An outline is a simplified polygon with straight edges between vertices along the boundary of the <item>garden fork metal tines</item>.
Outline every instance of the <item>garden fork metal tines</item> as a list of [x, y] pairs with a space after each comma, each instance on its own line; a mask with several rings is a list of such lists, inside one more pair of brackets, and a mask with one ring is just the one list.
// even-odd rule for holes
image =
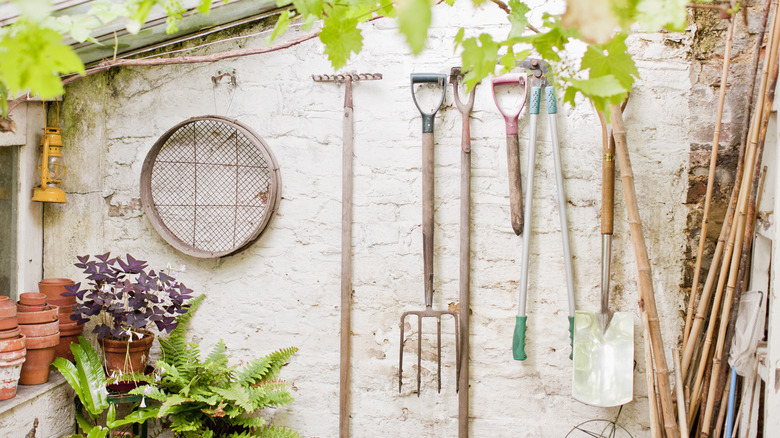
[[[434, 221], [434, 137], [433, 130], [435, 114], [443, 102], [446, 93], [447, 77], [443, 74], [411, 74], [411, 80], [412, 94], [414, 102], [421, 114], [423, 127], [422, 132], [422, 214], [424, 276], [425, 310], [407, 311], [402, 314], [400, 322], [399, 386], [400, 393], [402, 385], [404, 337], [404, 326], [407, 316], [416, 316], [418, 329], [417, 356], [417, 393], [419, 398], [421, 383], [422, 331], [422, 319], [427, 318], [435, 318], [437, 325], [437, 374], [438, 392], [441, 392], [441, 320], [443, 315], [451, 315], [455, 322], [456, 350], [456, 357], [459, 357], [459, 343], [458, 314], [452, 311], [433, 309], [433, 255], [434, 247], [433, 243]], [[419, 83], [426, 84], [435, 84], [441, 88], [441, 96], [433, 110], [429, 112], [424, 111], [418, 102], [414, 85]]]

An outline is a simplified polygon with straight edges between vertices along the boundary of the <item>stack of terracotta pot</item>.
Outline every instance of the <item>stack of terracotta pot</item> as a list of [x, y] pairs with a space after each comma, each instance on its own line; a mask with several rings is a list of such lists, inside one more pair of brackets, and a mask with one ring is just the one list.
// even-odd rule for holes
[[76, 342], [83, 331], [84, 325], [78, 323], [70, 318], [73, 312], [77, 297], [73, 296], [68, 297], [61, 294], [68, 292], [64, 287], [75, 283], [71, 280], [66, 278], [50, 278], [39, 281], [39, 291], [46, 295], [48, 304], [59, 306], [60, 340], [55, 352], [55, 357], [62, 357], [72, 361], [74, 360], [73, 355], [70, 349], [70, 343]]
[[26, 337], [22, 334], [18, 324], [16, 304], [7, 297], [0, 295], [0, 400], [4, 400], [12, 398], [16, 395], [16, 391], [21, 369], [26, 357]]
[[20, 294], [20, 300], [17, 306], [19, 327], [21, 331], [27, 338], [27, 358], [22, 367], [19, 383], [26, 385], [35, 385], [47, 382], [49, 377], [49, 368], [55, 357], [55, 349], [60, 339], [58, 312], [58, 307], [47, 304], [45, 294], [29, 292]]

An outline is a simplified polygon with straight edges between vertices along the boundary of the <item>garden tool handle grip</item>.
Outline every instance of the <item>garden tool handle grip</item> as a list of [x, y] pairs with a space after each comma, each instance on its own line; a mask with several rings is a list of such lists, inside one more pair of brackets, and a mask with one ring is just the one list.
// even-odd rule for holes
[[527, 320], [527, 316], [517, 316], [513, 339], [513, 343], [512, 350], [514, 359], [520, 361], [527, 359], [527, 356], [525, 352], [525, 338], [527, 326], [526, 324]]
[[[518, 132], [518, 118], [524, 107], [526, 102], [528, 93], [527, 80], [527, 74], [523, 73], [512, 73], [492, 78], [492, 92], [495, 104], [505, 120], [506, 125], [507, 135], [516, 135]], [[510, 85], [513, 84], [518, 84], [523, 86], [523, 91], [522, 100], [516, 112], [509, 112], [504, 110], [499, 103], [496, 93], [496, 86], [501, 85]]]
[[610, 152], [605, 152], [603, 156], [602, 167], [602, 192], [601, 235], [613, 235], [614, 211], [614, 192], [615, 166], [614, 147]]
[[571, 350], [569, 358], [570, 360], [573, 359], [573, 351], [574, 329], [574, 316], [569, 316], [568, 318], [569, 322], [569, 326], [570, 342]]
[[523, 212], [522, 191], [519, 146], [519, 141], [517, 135], [507, 135], [507, 159], [511, 221], [512, 227], [516, 235], [521, 235], [523, 228], [524, 216]]
[[[446, 94], [447, 76], [443, 74], [425, 73], [413, 73], [410, 75], [411, 87], [411, 91], [415, 105], [416, 105], [422, 116], [422, 133], [433, 133], [434, 119], [436, 114], [443, 102]], [[442, 94], [438, 105], [430, 113], [423, 111], [416, 98], [415, 89], [414, 85], [418, 83], [436, 83], [442, 86]]]
[[423, 256], [424, 260], [424, 279], [425, 301], [426, 307], [431, 307], [433, 299], [433, 263], [434, 235], [434, 211], [433, 207], [434, 201], [434, 174], [433, 170], [434, 162], [434, 137], [433, 133], [422, 133], [422, 190], [423, 194], [422, 205]]

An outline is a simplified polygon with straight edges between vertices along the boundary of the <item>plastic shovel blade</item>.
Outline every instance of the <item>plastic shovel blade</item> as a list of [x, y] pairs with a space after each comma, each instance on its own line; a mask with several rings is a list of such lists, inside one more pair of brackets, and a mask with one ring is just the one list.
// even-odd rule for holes
[[633, 400], [633, 379], [634, 325], [633, 314], [626, 312], [616, 312], [613, 317], [606, 331], [602, 331], [601, 314], [581, 311], [576, 311], [574, 321], [574, 340], [572, 396], [577, 400], [589, 405], [601, 407], [611, 407], [625, 404]]

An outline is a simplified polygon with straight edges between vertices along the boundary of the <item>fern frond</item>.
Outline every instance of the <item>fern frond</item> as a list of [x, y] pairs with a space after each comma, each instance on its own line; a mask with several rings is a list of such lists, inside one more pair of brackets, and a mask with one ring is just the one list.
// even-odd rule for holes
[[254, 360], [248, 363], [238, 375], [238, 382], [245, 386], [249, 386], [254, 385], [262, 381], [269, 371], [273, 361], [271, 357], [267, 356]]
[[291, 429], [283, 427], [269, 425], [256, 431], [255, 436], [263, 438], [302, 438], [299, 434]]
[[247, 412], [253, 412], [256, 408], [252, 404], [249, 394], [246, 389], [236, 384], [234, 384], [226, 388], [212, 387], [211, 390], [225, 399], [233, 401]]
[[288, 361], [290, 357], [298, 351], [298, 347], [290, 347], [283, 349], [281, 349], [268, 355], [272, 362], [267, 373], [263, 377], [264, 380], [272, 380], [276, 378], [281, 369]]
[[264, 426], [266, 422], [265, 418], [259, 417], [254, 417], [238, 416], [231, 422], [235, 425], [250, 429], [254, 428], [258, 428]]
[[226, 353], [226, 347], [224, 341], [220, 339], [206, 358], [204, 362], [207, 363], [211, 363], [217, 365], [227, 364], [229, 358]]

